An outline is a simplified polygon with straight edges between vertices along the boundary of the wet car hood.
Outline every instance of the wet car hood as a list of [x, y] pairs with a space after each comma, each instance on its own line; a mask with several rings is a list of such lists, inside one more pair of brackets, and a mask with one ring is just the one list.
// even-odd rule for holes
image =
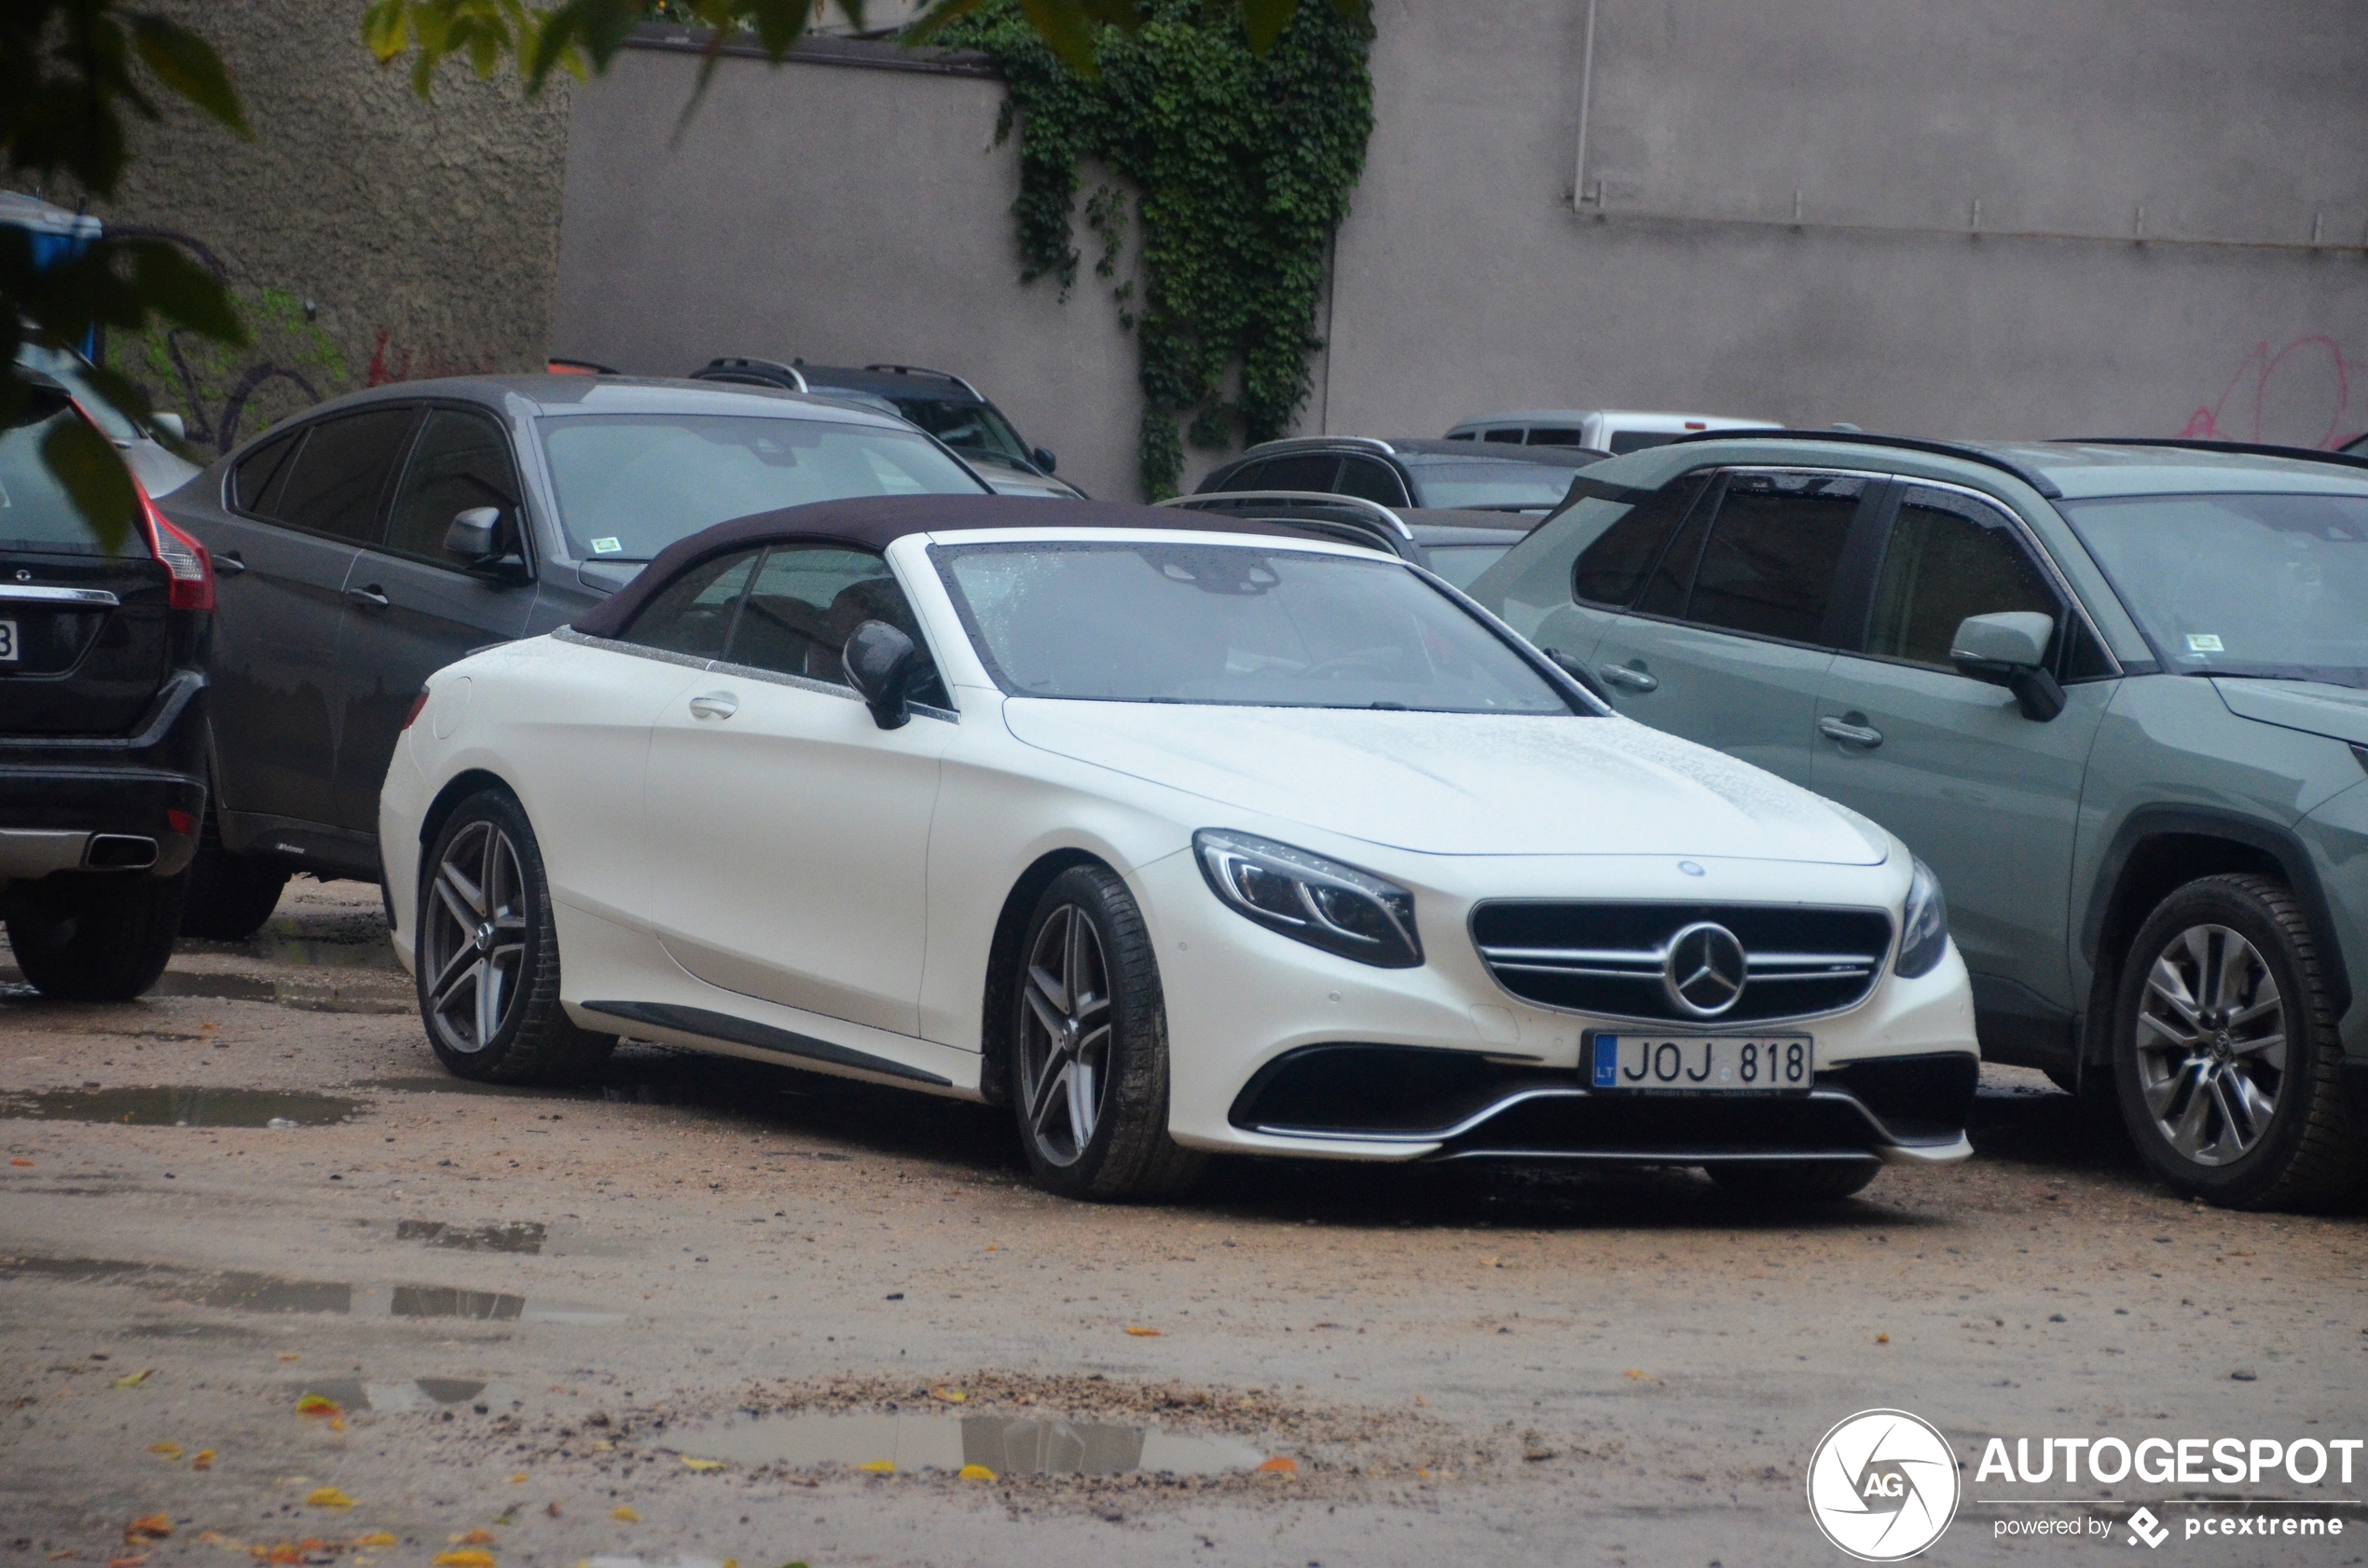
[[2215, 679], [2212, 683], [2229, 710], [2242, 717], [2358, 745], [2368, 745], [2368, 691], [2325, 683], [2249, 680]]
[[1872, 865], [1886, 859], [1890, 846], [1875, 830], [1810, 792], [1755, 767], [1624, 719], [1158, 705], [1011, 698], [1002, 708], [1009, 730], [1025, 744], [1242, 808], [1387, 846], [1432, 854], [1659, 854]]

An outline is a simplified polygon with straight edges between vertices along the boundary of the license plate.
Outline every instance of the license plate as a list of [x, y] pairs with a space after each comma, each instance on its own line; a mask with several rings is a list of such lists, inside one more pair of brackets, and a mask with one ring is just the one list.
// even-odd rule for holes
[[0, 620], [0, 662], [18, 662], [20, 657], [19, 624], [13, 620]]
[[1812, 1041], [1809, 1036], [1747, 1037], [1689, 1037], [1593, 1034], [1588, 1045], [1590, 1085], [1597, 1090], [1693, 1093], [1806, 1091], [1812, 1085], [1814, 1070]]

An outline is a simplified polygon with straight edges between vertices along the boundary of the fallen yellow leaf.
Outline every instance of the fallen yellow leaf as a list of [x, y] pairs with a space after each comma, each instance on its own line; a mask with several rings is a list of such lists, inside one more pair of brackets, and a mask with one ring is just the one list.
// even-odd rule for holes
[[296, 1412], [300, 1415], [311, 1417], [333, 1419], [340, 1418], [342, 1414], [341, 1407], [332, 1400], [317, 1394], [308, 1393], [300, 1397], [296, 1406]]
[[685, 1467], [696, 1472], [705, 1472], [718, 1470], [725, 1467], [724, 1462], [684, 1455], [681, 1457], [681, 1462]]
[[996, 1472], [984, 1465], [973, 1463], [964, 1465], [957, 1473], [959, 1479], [971, 1481], [990, 1481], [997, 1479]]
[[885, 1475], [892, 1475], [897, 1471], [893, 1462], [886, 1460], [875, 1460], [860, 1464], [858, 1468], [863, 1471]]
[[1658, 1376], [1634, 1369], [1625, 1369], [1622, 1375], [1627, 1379], [1643, 1382], [1659, 1383], [1664, 1381]]
[[200, 1451], [191, 1458], [192, 1469], [200, 1471], [211, 1470], [215, 1458], [215, 1451], [209, 1449]]
[[1151, 1327], [1129, 1325], [1125, 1328], [1125, 1332], [1131, 1336], [1141, 1337], [1161, 1337], [1163, 1331]]
[[300, 1360], [300, 1353], [284, 1352], [276, 1354], [276, 1359], [285, 1362], [295, 1362]]
[[935, 1386], [929, 1391], [930, 1398], [948, 1403], [961, 1403], [967, 1401], [967, 1394], [961, 1390], [946, 1386]]
[[123, 1375], [111, 1381], [109, 1387], [119, 1389], [128, 1389], [139, 1386], [154, 1373], [154, 1368]]
[[12, 1158], [9, 1162], [12, 1167], [26, 1168], [32, 1168], [34, 1163], [34, 1160], [23, 1158]]
[[182, 1451], [181, 1446], [172, 1440], [152, 1444], [146, 1451], [153, 1453], [160, 1454], [170, 1458], [178, 1458]]
[[494, 1568], [495, 1559], [490, 1553], [475, 1549], [464, 1549], [435, 1554], [432, 1561], [435, 1568]]
[[640, 1516], [630, 1506], [621, 1506], [612, 1510], [611, 1517], [614, 1520], [627, 1523], [639, 1522]]
[[527, 1472], [513, 1473], [508, 1479], [510, 1484], [525, 1484], [530, 1478]]
[[398, 1544], [398, 1538], [391, 1533], [383, 1531], [376, 1531], [355, 1537], [351, 1544], [354, 1547], [389, 1547]]
[[1257, 1471], [1283, 1475], [1296, 1475], [1298, 1467], [1294, 1460], [1285, 1456], [1276, 1456], [1267, 1459], [1256, 1467]]
[[1483, 1268], [1502, 1268], [1501, 1259], [1494, 1257], [1489, 1257], [1480, 1260], [1478, 1266]]
[[310, 1506], [329, 1508], [344, 1508], [352, 1506], [354, 1500], [337, 1487], [324, 1486], [315, 1489], [307, 1495], [306, 1504]]
[[127, 1544], [141, 1545], [149, 1539], [170, 1536], [172, 1533], [172, 1522], [167, 1514], [158, 1513], [137, 1519], [127, 1527], [125, 1537]]
[[209, 1529], [201, 1532], [197, 1539], [203, 1544], [238, 1549], [245, 1549], [243, 1543]]
[[498, 1543], [498, 1537], [490, 1531], [481, 1528], [475, 1528], [464, 1533], [450, 1534], [447, 1539], [449, 1545], [489, 1545]]
[[1875, 1342], [1887, 1345], [1890, 1341], [1890, 1337], [1887, 1332], [1879, 1332], [1875, 1339]]

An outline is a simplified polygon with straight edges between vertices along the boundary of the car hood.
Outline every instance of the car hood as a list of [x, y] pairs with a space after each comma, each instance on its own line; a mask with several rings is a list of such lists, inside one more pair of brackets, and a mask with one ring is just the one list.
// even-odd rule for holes
[[2368, 745], [2368, 691], [2322, 683], [2217, 679], [2212, 681], [2226, 708], [2242, 717], [2358, 745]]
[[1755, 767], [1624, 719], [1185, 706], [1011, 698], [1002, 709], [1010, 732], [1025, 744], [1256, 813], [1393, 847], [1432, 854], [1657, 854], [1872, 865], [1886, 860], [1890, 846], [1878, 830], [1806, 791]]

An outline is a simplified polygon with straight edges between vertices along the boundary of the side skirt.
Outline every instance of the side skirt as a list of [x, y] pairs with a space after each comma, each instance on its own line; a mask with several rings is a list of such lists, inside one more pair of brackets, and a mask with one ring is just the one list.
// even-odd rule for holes
[[771, 1058], [783, 1057], [930, 1088], [953, 1089], [952, 1080], [881, 1057], [808, 1036], [715, 1011], [680, 1005], [616, 1000], [589, 1000], [575, 1004], [582, 1011], [695, 1038], [691, 1042], [709, 1049], [722, 1045], [740, 1046]]

